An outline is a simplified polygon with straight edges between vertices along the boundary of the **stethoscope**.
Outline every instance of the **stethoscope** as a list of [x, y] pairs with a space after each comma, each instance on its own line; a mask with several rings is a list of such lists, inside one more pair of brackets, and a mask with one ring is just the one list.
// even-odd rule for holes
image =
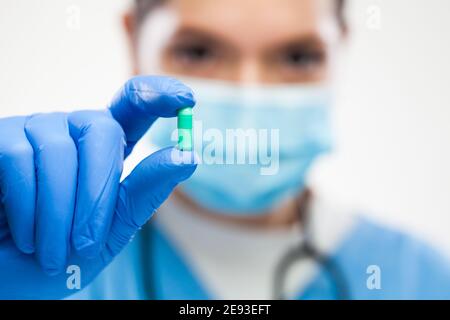
[[310, 260], [316, 264], [319, 268], [323, 269], [330, 278], [335, 290], [335, 298], [338, 300], [350, 300], [351, 296], [346, 278], [338, 263], [331, 257], [321, 252], [316, 247], [311, 239], [312, 235], [311, 224], [308, 206], [309, 206], [312, 195], [310, 190], [306, 190], [296, 203], [300, 221], [302, 221], [303, 239], [298, 245], [286, 252], [277, 265], [275, 270], [273, 284], [273, 299], [278, 300], [283, 300], [287, 298], [283, 295], [286, 280], [289, 270], [296, 264], [305, 261]]
[[[309, 218], [307, 214], [308, 210], [307, 205], [311, 196], [310, 191], [305, 191], [301, 199], [297, 201], [300, 218], [304, 226], [303, 230], [305, 234], [302, 241], [295, 247], [287, 251], [285, 255], [281, 258], [275, 269], [273, 280], [273, 299], [278, 300], [283, 300], [287, 298], [284, 294], [285, 290], [285, 284], [288, 273], [295, 264], [309, 260], [315, 263], [319, 268], [323, 269], [330, 278], [330, 280], [335, 290], [335, 298], [338, 300], [350, 300], [351, 297], [346, 278], [340, 267], [333, 258], [320, 252], [314, 245], [308, 232], [310, 228]], [[143, 273], [143, 285], [146, 298], [150, 300], [157, 300], [154, 265], [151, 263], [153, 251], [153, 243], [152, 221], [143, 226], [141, 241], [142, 241], [141, 262]]]

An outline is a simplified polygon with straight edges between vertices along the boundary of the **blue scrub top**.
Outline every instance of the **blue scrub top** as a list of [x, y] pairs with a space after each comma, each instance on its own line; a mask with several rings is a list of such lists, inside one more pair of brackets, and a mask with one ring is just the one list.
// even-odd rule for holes
[[[432, 248], [412, 237], [384, 227], [363, 218], [358, 218], [358, 221], [331, 257], [340, 268], [345, 280], [351, 299], [450, 299], [450, 264]], [[153, 226], [149, 238], [144, 238], [141, 233], [93, 282], [84, 289], [69, 298], [74, 299], [220, 299], [220, 297], [214, 297], [202, 283], [201, 276], [197, 274], [184, 262], [183, 255], [157, 227]], [[298, 299], [336, 299], [336, 284], [327, 272], [323, 268], [297, 296]], [[378, 266], [381, 273], [381, 289], [368, 289], [367, 280], [371, 275], [367, 273], [367, 268], [373, 265]], [[153, 288], [151, 297], [147, 295], [148, 288]], [[142, 254], [144, 249], [152, 253], [146, 256]], [[152, 270], [143, 270], [143, 265], [150, 266]], [[150, 259], [149, 263], [143, 263], [144, 258]]]

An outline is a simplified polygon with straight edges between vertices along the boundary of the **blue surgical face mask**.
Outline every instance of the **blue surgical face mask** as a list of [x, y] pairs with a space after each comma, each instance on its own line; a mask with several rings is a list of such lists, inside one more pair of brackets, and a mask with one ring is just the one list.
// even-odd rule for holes
[[[331, 136], [329, 120], [329, 110], [330, 94], [326, 87], [321, 86], [279, 85], [240, 85], [224, 82], [193, 79], [180, 79], [193, 89], [197, 102], [194, 112], [194, 147], [200, 158], [200, 163], [195, 174], [181, 186], [182, 191], [198, 204], [219, 213], [233, 215], [257, 215], [275, 208], [287, 199], [296, 195], [304, 189], [307, 174], [316, 158], [331, 148]], [[159, 119], [150, 132], [151, 141], [159, 147], [164, 147], [176, 144], [176, 119]]]

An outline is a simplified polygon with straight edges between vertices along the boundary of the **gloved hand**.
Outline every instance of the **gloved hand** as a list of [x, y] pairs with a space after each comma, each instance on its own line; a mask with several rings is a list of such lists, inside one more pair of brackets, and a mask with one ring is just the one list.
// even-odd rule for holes
[[[190, 176], [196, 167], [193, 155], [184, 153], [174, 148], [160, 150], [142, 161], [124, 181], [120, 183], [123, 161], [137, 142], [158, 117], [174, 117], [178, 108], [194, 106], [195, 102], [191, 90], [176, 80], [165, 77], [138, 77], [129, 81], [121, 90], [107, 110], [67, 113], [38, 114], [31, 116], [0, 119], [0, 299], [57, 299], [75, 293], [66, 286], [67, 276], [66, 267], [70, 265], [79, 266], [81, 273], [81, 283], [83, 287], [91, 282], [131, 240], [173, 190], [176, 185]], [[183, 157], [184, 162], [179, 160], [173, 157]]]

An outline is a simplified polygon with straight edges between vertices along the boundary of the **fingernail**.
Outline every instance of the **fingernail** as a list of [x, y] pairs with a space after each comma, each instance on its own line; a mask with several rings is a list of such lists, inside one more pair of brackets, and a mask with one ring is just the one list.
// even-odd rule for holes
[[43, 270], [47, 275], [51, 276], [55, 276], [61, 273], [62, 272], [62, 268], [55, 267], [51, 266], [45, 266], [44, 268], [43, 266]]
[[92, 240], [91, 239], [82, 237], [74, 241], [74, 247], [78, 255], [88, 258], [92, 258], [96, 257], [99, 253], [101, 249], [101, 245], [100, 245]]
[[20, 245], [19, 248], [24, 254], [31, 254], [35, 252], [35, 249], [33, 245], [29, 245], [27, 244], [25, 245]]

